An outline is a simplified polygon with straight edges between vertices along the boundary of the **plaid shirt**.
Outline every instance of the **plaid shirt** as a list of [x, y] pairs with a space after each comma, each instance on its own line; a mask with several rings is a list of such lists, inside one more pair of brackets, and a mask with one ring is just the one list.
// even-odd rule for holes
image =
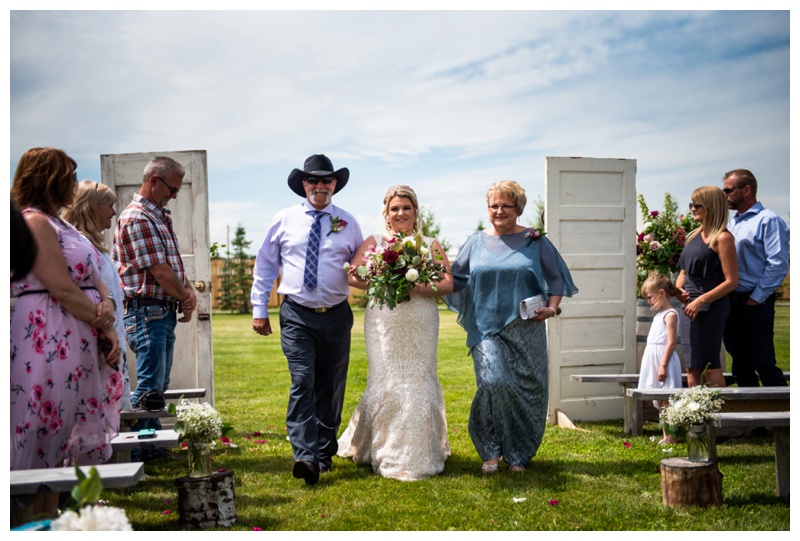
[[152, 266], [166, 263], [174, 270], [182, 283], [186, 284], [186, 278], [177, 238], [172, 227], [172, 221], [166, 209], [161, 209], [137, 193], [132, 201], [119, 216], [115, 232], [112, 256], [122, 282], [125, 298], [143, 297], [167, 300], [171, 299], [148, 270]]

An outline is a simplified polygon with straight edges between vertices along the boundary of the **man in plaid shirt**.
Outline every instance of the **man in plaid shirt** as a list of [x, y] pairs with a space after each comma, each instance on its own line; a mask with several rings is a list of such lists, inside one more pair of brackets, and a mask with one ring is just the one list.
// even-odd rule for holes
[[[131, 202], [121, 214], [116, 227], [112, 256], [120, 276], [125, 297], [125, 323], [128, 344], [136, 356], [137, 386], [131, 397], [133, 405], [145, 391], [153, 389], [164, 391], [168, 388], [173, 357], [176, 321], [189, 322], [196, 307], [196, 296], [186, 277], [177, 239], [168, 210], [164, 208], [180, 191], [185, 171], [181, 164], [168, 157], [156, 157], [145, 166], [142, 186]], [[133, 429], [153, 428], [160, 429], [161, 425], [157, 418], [139, 420]], [[182, 312], [179, 320], [176, 312]]]

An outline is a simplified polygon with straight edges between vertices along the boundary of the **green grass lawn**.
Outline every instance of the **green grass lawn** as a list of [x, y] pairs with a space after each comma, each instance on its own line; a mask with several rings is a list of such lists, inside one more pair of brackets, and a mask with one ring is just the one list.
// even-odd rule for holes
[[[309, 487], [291, 476], [292, 454], [284, 426], [289, 377], [277, 334], [265, 339], [251, 332], [249, 316], [213, 314], [216, 405], [224, 419], [235, 427], [231, 439], [237, 448], [223, 447], [214, 452], [215, 467], [235, 471], [237, 523], [227, 530], [466, 530], [790, 530], [790, 505], [775, 496], [774, 452], [771, 438], [755, 437], [731, 440], [718, 446], [719, 468], [723, 475], [723, 505], [720, 509], [672, 508], [662, 506], [659, 460], [672, 456], [686, 456], [685, 444], [675, 444], [669, 453], [653, 442], [661, 437], [656, 423], [646, 424], [644, 436], [625, 436], [622, 420], [576, 424], [587, 432], [548, 426], [541, 448], [524, 475], [512, 475], [503, 470], [494, 476], [484, 476], [467, 431], [469, 407], [475, 387], [471, 358], [466, 353], [465, 336], [451, 312], [440, 311], [439, 375], [444, 390], [452, 454], [442, 474], [426, 481], [404, 482], [383, 478], [345, 459], [335, 459], [333, 472], [323, 475], [317, 486]], [[103, 498], [125, 510], [135, 530], [180, 530], [177, 512], [177, 493], [172, 480], [187, 474], [186, 451], [175, 451], [176, 460], [163, 459], [145, 464], [148, 478], [131, 489], [104, 492]], [[366, 385], [367, 369], [363, 335], [363, 311], [357, 311], [343, 420], [344, 428]], [[775, 337], [782, 369], [789, 370], [788, 306], [779, 306]]]

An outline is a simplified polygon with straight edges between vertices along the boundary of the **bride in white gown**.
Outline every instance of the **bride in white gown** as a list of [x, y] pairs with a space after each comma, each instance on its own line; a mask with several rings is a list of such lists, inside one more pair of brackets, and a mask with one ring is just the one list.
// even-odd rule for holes
[[[338, 456], [353, 459], [357, 464], [370, 464], [374, 472], [386, 477], [407, 481], [419, 480], [436, 475], [443, 470], [445, 461], [450, 454], [442, 389], [437, 374], [437, 350], [439, 318], [434, 296], [452, 292], [452, 275], [448, 272], [434, 290], [428, 285], [417, 285], [411, 291], [411, 300], [397, 304], [394, 309], [380, 308], [371, 301], [366, 310], [364, 327], [369, 370], [366, 388], [347, 428], [338, 441]], [[392, 186], [384, 198], [384, 214], [388, 236], [398, 233], [409, 235], [419, 231], [421, 222], [416, 194], [407, 186]], [[386, 236], [379, 234], [368, 237], [353, 258], [349, 282], [355, 287], [366, 290], [370, 284], [354, 271], [370, 248], [386, 240]], [[449, 271], [450, 265], [440, 243], [434, 239], [424, 238], [431, 250], [431, 256], [441, 256], [440, 261]]]

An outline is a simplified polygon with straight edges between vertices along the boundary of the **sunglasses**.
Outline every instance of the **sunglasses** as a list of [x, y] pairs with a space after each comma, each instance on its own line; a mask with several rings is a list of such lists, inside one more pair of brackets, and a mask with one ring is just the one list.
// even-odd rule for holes
[[330, 184], [334, 182], [335, 178], [333, 177], [315, 177], [311, 178], [307, 178], [303, 181], [311, 185], [316, 185], [320, 183], [326, 184]]
[[727, 195], [731, 193], [735, 190], [742, 188], [741, 186], [735, 186], [737, 187], [729, 188], [723, 188], [723, 190], [722, 191]]
[[703, 208], [703, 204], [691, 202], [689, 202], [688, 206], [690, 210], [691, 210], [695, 208]]
[[171, 197], [172, 196], [176, 195], [179, 191], [180, 190], [179, 188], [175, 188], [171, 186], [167, 183], [159, 176], [157, 176], [158, 180], [159, 180], [169, 189], [170, 193]]

